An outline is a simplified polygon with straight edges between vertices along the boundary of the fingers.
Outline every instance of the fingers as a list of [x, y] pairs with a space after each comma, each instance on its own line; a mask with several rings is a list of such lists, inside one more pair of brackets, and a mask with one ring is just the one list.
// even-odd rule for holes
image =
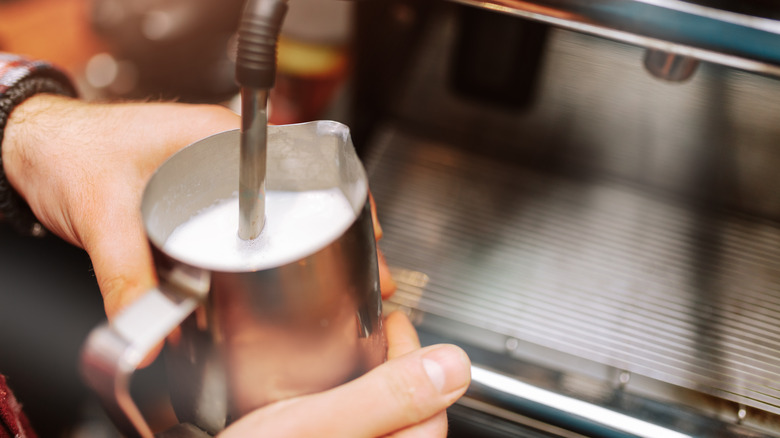
[[420, 342], [416, 331], [406, 315], [400, 312], [393, 312], [385, 319], [385, 330], [388, 342], [388, 358], [393, 359], [407, 354], [420, 348]]
[[[453, 345], [436, 345], [412, 352], [389, 361], [356, 380], [326, 392], [281, 402], [253, 412], [231, 426], [221, 436], [225, 438], [250, 436], [301, 437], [299, 436], [352, 437], [375, 437], [384, 436], [418, 424], [439, 414], [464, 393], [470, 381], [470, 363], [464, 351]], [[431, 425], [425, 425], [416, 431], [430, 430]]]
[[[237, 438], [246, 434], [260, 436], [264, 433], [275, 436], [329, 436], [372, 437], [389, 435], [404, 438], [446, 436], [447, 427], [445, 409], [464, 392], [470, 380], [470, 363], [462, 350], [453, 346], [435, 346], [421, 351], [418, 335], [408, 318], [402, 312], [393, 312], [385, 319], [385, 328], [388, 341], [388, 355], [390, 361], [362, 377], [339, 388], [323, 393], [278, 403], [250, 414], [232, 426], [220, 436]], [[354, 421], [354, 412], [360, 412], [361, 421]], [[298, 421], [301, 415], [306, 415], [307, 422]]]
[[[381, 294], [383, 299], [386, 299], [393, 295], [398, 286], [393, 279], [383, 253], [382, 253], [377, 244], [377, 254], [379, 273]], [[369, 191], [369, 199], [371, 207], [371, 213], [375, 237], [377, 241], [381, 240], [383, 236], [383, 231], [378, 219], [375, 201], [372, 194]]]
[[381, 240], [383, 236], [383, 231], [379, 222], [377, 213], [376, 204], [372, 194], [369, 191], [369, 200], [371, 208], [372, 221], [374, 229], [374, 232], [376, 240]]
[[[388, 340], [388, 357], [391, 359], [405, 355], [420, 348], [420, 342], [417, 333], [412, 324], [405, 314], [398, 312], [393, 312], [386, 319], [385, 327]], [[426, 420], [391, 434], [386, 438], [419, 438], [446, 437], [448, 426], [446, 412], [443, 411]]]
[[123, 237], [113, 244], [106, 239], [102, 239], [97, 245], [90, 248], [89, 253], [94, 267], [99, 288], [103, 297], [105, 311], [109, 320], [113, 319], [119, 312], [156, 285], [156, 281], [150, 251], [143, 235], [130, 237], [129, 234], [137, 234], [129, 230]]
[[382, 253], [377, 246], [377, 254], [379, 273], [381, 295], [384, 300], [392, 296], [397, 289], [397, 285], [393, 278], [383, 253]]
[[192, 142], [217, 132], [239, 126], [239, 117], [224, 108], [208, 105], [186, 105], [171, 103], [84, 104], [83, 109], [90, 118], [105, 117], [105, 125], [109, 132], [99, 131], [99, 145], [92, 145], [94, 157], [91, 161], [93, 171], [83, 185], [90, 189], [84, 191], [90, 196], [75, 198], [65, 207], [75, 219], [77, 239], [88, 252], [92, 260], [107, 314], [110, 319], [156, 283], [151, 257], [140, 215], [141, 195], [148, 179], [159, 165], [174, 153]]
[[128, 240], [117, 239], [122, 241], [113, 245], [103, 240], [89, 253], [94, 267], [100, 290], [103, 296], [105, 309], [107, 317], [111, 319], [155, 284], [155, 277], [152, 269], [151, 258], [148, 247]]
[[[83, 220], [88, 222], [79, 224], [80, 238], [91, 259], [108, 318], [112, 319], [118, 312], [156, 284], [151, 252], [145, 235], [139, 212], [128, 206], [135, 206], [141, 196], [135, 194], [133, 188], [120, 188], [117, 184], [112, 187], [113, 201], [117, 207], [103, 212], [93, 212]], [[95, 203], [108, 202], [101, 199]]]
[[[391, 359], [407, 354], [420, 348], [420, 342], [416, 331], [406, 315], [400, 312], [393, 312], [386, 319], [386, 331], [388, 339], [388, 357]], [[427, 420], [391, 434], [386, 438], [419, 438], [446, 437], [448, 426], [446, 412], [442, 411]]]

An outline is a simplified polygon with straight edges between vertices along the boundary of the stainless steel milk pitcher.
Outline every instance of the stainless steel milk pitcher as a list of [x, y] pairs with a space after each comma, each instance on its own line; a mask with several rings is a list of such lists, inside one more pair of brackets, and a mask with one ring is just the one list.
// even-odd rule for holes
[[159, 279], [159, 286], [145, 294], [109, 323], [96, 328], [87, 339], [82, 356], [84, 376], [89, 386], [96, 391], [116, 426], [127, 436], [152, 436], [152, 432], [128, 392], [129, 381], [142, 359], [167, 337], [165, 357], [173, 407], [181, 423], [189, 423], [213, 435], [247, 412], [281, 399], [324, 390], [353, 379], [385, 360], [386, 348], [381, 319], [381, 303], [375, 242], [368, 195], [367, 175], [352, 145], [348, 128], [336, 122], [322, 121], [268, 128], [267, 190], [300, 191], [337, 188], [344, 194], [354, 212], [354, 220], [345, 232], [298, 260], [263, 269], [219, 270], [184, 262], [162, 249], [171, 232], [195, 213], [235, 193], [238, 187], [239, 131], [229, 131], [209, 137], [184, 148], [162, 165], [148, 183], [142, 201], [142, 215]]

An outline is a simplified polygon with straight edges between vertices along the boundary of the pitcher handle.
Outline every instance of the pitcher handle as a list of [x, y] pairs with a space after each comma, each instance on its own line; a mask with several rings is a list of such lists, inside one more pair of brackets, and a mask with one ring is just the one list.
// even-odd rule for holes
[[158, 345], [186, 318], [194, 311], [201, 301], [198, 297], [171, 293], [155, 288], [146, 293], [122, 312], [109, 323], [104, 323], [93, 330], [88, 337], [82, 352], [81, 362], [83, 376], [88, 386], [97, 393], [107, 413], [122, 434], [128, 437], [153, 438], [153, 433], [130, 395], [129, 385], [131, 377], [145, 357]]

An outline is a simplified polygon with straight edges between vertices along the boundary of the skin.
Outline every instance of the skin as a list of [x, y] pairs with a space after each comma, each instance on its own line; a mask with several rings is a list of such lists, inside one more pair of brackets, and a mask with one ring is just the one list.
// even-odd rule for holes
[[[2, 146], [3, 165], [9, 181], [28, 203], [42, 225], [63, 239], [86, 250], [91, 258], [109, 319], [156, 283], [150, 252], [144, 233], [140, 215], [141, 196], [144, 186], [156, 168], [168, 157], [188, 144], [215, 133], [240, 127], [240, 117], [221, 106], [168, 103], [89, 103], [59, 96], [36, 95], [15, 108], [9, 117]], [[460, 348], [450, 345], [439, 345], [421, 349], [414, 328], [402, 314], [391, 314], [386, 321], [389, 349], [387, 362], [359, 379], [329, 391], [277, 403], [253, 412], [235, 423], [222, 434], [227, 437], [267, 436], [444, 437], [447, 429], [445, 409], [464, 393], [470, 381], [470, 368], [467, 356]], [[383, 298], [393, 293], [395, 286], [380, 252], [380, 279]], [[381, 238], [381, 229], [374, 215], [376, 238]]]
[[[470, 381], [470, 365], [468, 357], [460, 348], [452, 345], [436, 345], [421, 349], [415, 330], [405, 315], [395, 312], [386, 318], [386, 330], [389, 346], [388, 355], [390, 360], [358, 379], [328, 391], [283, 401], [255, 411], [244, 417], [219, 435], [223, 438], [236, 438], [248, 436], [299, 437], [394, 437], [398, 438], [445, 437], [447, 430], [446, 408], [457, 400], [466, 390]], [[425, 371], [424, 361], [433, 357], [445, 370], [444, 389], [440, 390]]]
[[[168, 157], [185, 146], [215, 133], [240, 127], [240, 116], [221, 106], [160, 103], [96, 104], [57, 96], [36, 95], [15, 108], [9, 118], [2, 147], [3, 163], [9, 181], [28, 203], [38, 219], [47, 229], [67, 241], [86, 250], [91, 258], [109, 319], [156, 283], [154, 271], [140, 216], [141, 194], [146, 183], [156, 168]], [[383, 297], [391, 295], [396, 287], [380, 253], [380, 278]], [[381, 229], [375, 219], [376, 236], [381, 239]]]

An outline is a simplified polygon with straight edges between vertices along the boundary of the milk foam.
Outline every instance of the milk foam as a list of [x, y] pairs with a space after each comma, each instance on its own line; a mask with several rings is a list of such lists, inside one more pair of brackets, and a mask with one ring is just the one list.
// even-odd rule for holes
[[324, 247], [347, 229], [356, 216], [351, 205], [341, 191], [335, 189], [300, 192], [270, 191], [266, 193], [266, 222], [260, 235], [256, 239], [244, 241], [238, 236], [239, 206], [237, 197], [222, 200], [199, 212], [175, 229], [164, 244], [164, 250], [179, 260], [198, 266], [214, 270], [233, 271], [252, 269], [265, 269], [282, 265], [302, 258]]

